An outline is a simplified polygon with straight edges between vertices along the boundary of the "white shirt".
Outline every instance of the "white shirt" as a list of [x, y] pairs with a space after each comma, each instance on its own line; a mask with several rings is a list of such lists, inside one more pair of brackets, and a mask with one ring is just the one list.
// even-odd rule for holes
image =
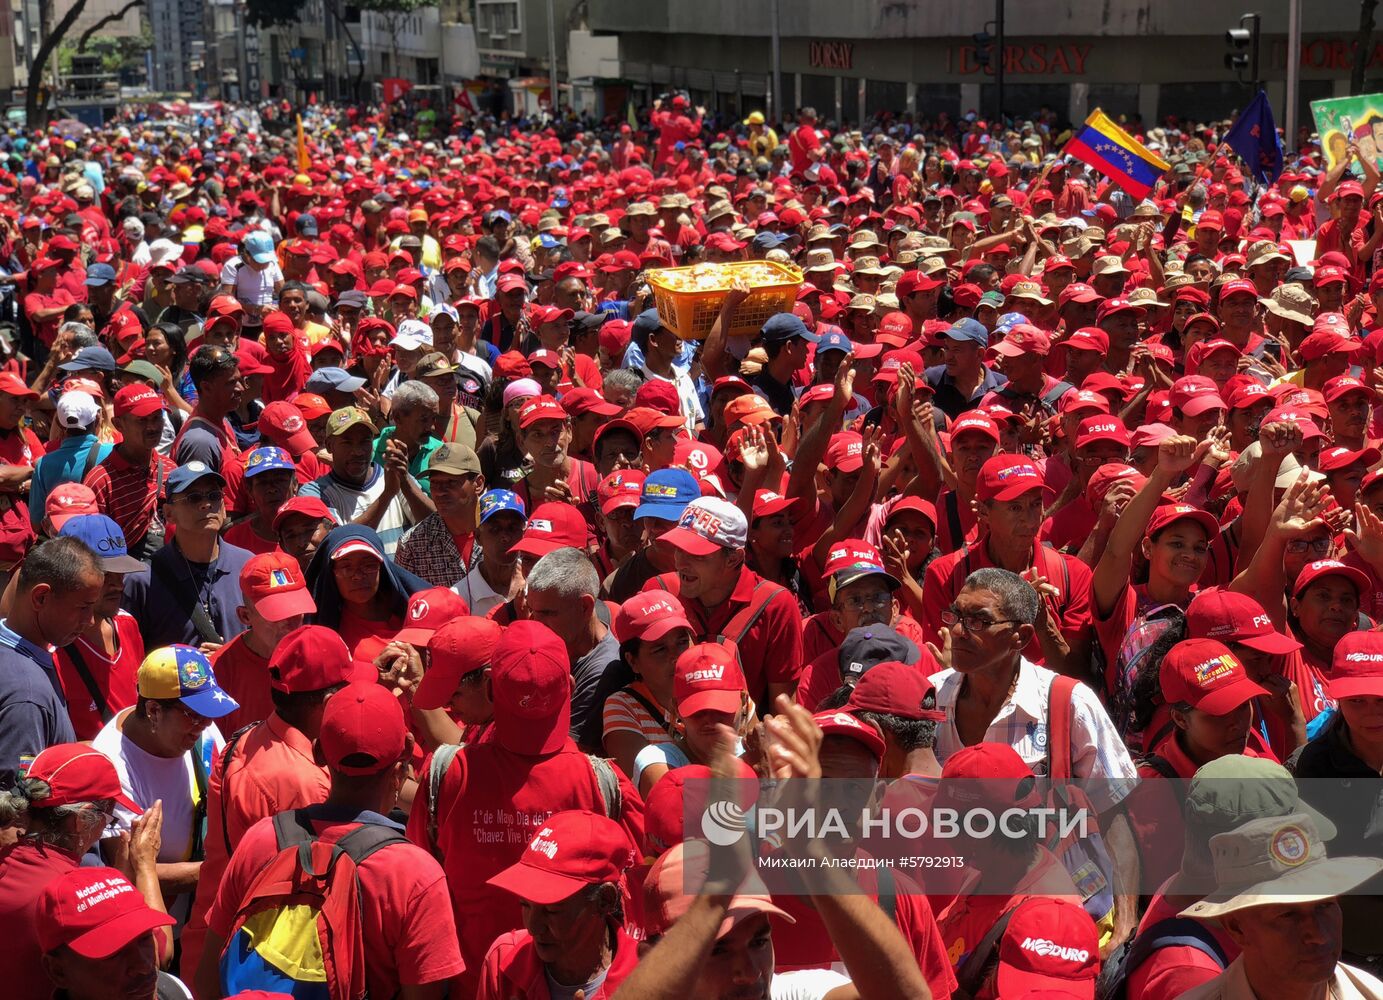
[[[140, 748], [119, 729], [119, 723], [135, 709], [127, 709], [103, 727], [92, 742], [93, 748], [102, 752], [114, 762], [123, 792], [138, 805], [148, 808], [157, 800], [163, 800], [162, 843], [157, 860], [163, 864], [190, 860], [192, 844], [192, 824], [198, 796], [192, 752], [173, 758], [155, 757]], [[117, 804], [115, 819], [106, 833], [107, 837], [130, 831], [134, 814]], [[218, 750], [224, 747], [224, 741], [214, 722], [204, 731], [202, 739], [212, 741]]]
[[[1083, 683], [1077, 684], [1072, 694], [1071, 761], [1073, 777], [1086, 783], [1085, 790], [1095, 808], [1102, 813], [1122, 800], [1137, 783], [1137, 771], [1122, 739], [1094, 692]], [[1056, 673], [1020, 658], [1018, 682], [1013, 693], [997, 713], [985, 734], [984, 741], [1010, 745], [1038, 776], [1047, 773], [1048, 698]], [[943, 764], [950, 756], [964, 747], [955, 725], [955, 711], [964, 675], [950, 668], [930, 676], [937, 691], [937, 706], [946, 712], [946, 721], [938, 725], [935, 747], [936, 758]]]
[[806, 969], [774, 974], [770, 986], [770, 1000], [822, 1000], [833, 990], [850, 984], [851, 980], [838, 972], [826, 969]]
[[257, 270], [236, 257], [227, 261], [222, 270], [220, 284], [232, 286], [233, 296], [243, 304], [263, 306], [270, 306], [276, 303], [275, 285], [283, 281], [283, 274], [277, 262], [272, 262], [261, 270]]
[[[1244, 968], [1244, 962], [1242, 954], [1219, 975], [1182, 995], [1181, 1000], [1267, 1000], [1258, 997], [1248, 981]], [[1328, 995], [1331, 1000], [1383, 1000], [1383, 983], [1368, 973], [1342, 963], [1337, 963], [1334, 974], [1330, 982]]]
[[454, 585], [451, 589], [464, 599], [470, 607], [472, 616], [483, 617], [492, 609], [507, 600], [507, 595], [500, 594], [491, 587], [481, 574], [478, 561], [468, 574]]
[[704, 413], [694, 385], [688, 375], [674, 368], [674, 377], [670, 379], [652, 372], [644, 363], [639, 370], [646, 380], [670, 382], [676, 390], [679, 398], [680, 408], [685, 420], [688, 432], [694, 435], [697, 425], [704, 424]]

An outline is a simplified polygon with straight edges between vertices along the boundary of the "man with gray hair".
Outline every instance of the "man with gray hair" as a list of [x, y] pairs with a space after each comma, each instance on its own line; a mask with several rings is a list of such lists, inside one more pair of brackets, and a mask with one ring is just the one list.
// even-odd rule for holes
[[[376, 441], [373, 460], [383, 466], [388, 440], [398, 440], [407, 451], [409, 473], [417, 480], [426, 467], [432, 453], [444, 443], [434, 432], [437, 422], [438, 395], [432, 387], [419, 380], [408, 380], [399, 385], [392, 398], [388, 415], [392, 423], [384, 428]], [[429, 490], [427, 483], [421, 479], [425, 493]]]
[[[988, 566], [971, 572], [949, 607], [941, 611], [941, 647], [928, 645], [944, 669], [930, 677], [937, 691], [937, 708], [946, 714], [937, 731], [935, 755], [942, 764], [960, 749], [984, 742], [1008, 745], [1039, 775], [1064, 772], [1085, 791], [1100, 816], [1100, 828], [1115, 864], [1115, 901], [1112, 948], [1127, 938], [1136, 927], [1138, 895], [1138, 857], [1128, 822], [1124, 800], [1137, 783], [1137, 772], [1122, 739], [1095, 693], [1086, 685], [1031, 662], [1024, 655], [1042, 608], [1042, 599], [1030, 583], [1011, 571]], [[1066, 713], [1067, 744], [1057, 747], [1051, 739], [1051, 714]]]
[[600, 576], [591, 561], [578, 548], [566, 547], [553, 550], [538, 560], [527, 577], [526, 594], [529, 618], [548, 627], [561, 638], [567, 649], [572, 675], [570, 735], [582, 750], [591, 753], [602, 752], [602, 708], [607, 697], [635, 679], [619, 655], [619, 644], [608, 624], [608, 613], [599, 598]]

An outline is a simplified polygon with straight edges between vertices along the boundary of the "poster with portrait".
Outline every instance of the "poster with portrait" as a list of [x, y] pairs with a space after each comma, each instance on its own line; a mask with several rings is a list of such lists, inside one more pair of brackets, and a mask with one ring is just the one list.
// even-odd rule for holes
[[1333, 168], [1345, 157], [1351, 144], [1357, 145], [1362, 157], [1368, 157], [1383, 169], [1383, 93], [1311, 101], [1311, 109], [1328, 168]]

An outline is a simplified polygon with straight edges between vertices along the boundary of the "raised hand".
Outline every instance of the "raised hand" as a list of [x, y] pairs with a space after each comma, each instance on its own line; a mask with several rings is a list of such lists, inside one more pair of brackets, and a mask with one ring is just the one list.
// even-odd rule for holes
[[1279, 420], [1263, 424], [1260, 428], [1258, 438], [1264, 458], [1283, 458], [1300, 448], [1303, 442], [1303, 434], [1300, 427], [1292, 420]]
[[779, 695], [774, 704], [776, 714], [765, 719], [765, 727], [768, 737], [766, 750], [769, 772], [777, 781], [792, 778], [821, 778], [819, 751], [823, 736], [822, 731], [806, 708], [793, 702], [785, 695]]
[[1371, 565], [1383, 565], [1383, 521], [1367, 506], [1361, 503], [1356, 503], [1354, 509], [1355, 520], [1357, 527], [1344, 529], [1344, 534], [1350, 547]]
[[1297, 479], [1287, 490], [1282, 500], [1274, 510], [1270, 524], [1271, 529], [1283, 537], [1290, 538], [1300, 537], [1310, 532], [1323, 523], [1322, 517], [1329, 500], [1328, 490], [1320, 483], [1311, 482], [1306, 470], [1302, 470]]
[[1158, 469], [1175, 476], [1189, 469], [1197, 460], [1197, 451], [1200, 444], [1196, 439], [1185, 435], [1178, 435], [1167, 439], [1160, 444], [1158, 451]]
[[952, 667], [952, 630], [944, 626], [938, 629], [938, 643], [928, 641], [924, 644], [942, 670]]

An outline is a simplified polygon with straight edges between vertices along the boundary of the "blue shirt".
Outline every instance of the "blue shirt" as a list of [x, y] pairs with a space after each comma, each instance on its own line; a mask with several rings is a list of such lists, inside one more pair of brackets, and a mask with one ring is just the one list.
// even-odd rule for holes
[[953, 420], [960, 414], [978, 406], [980, 400], [989, 392], [1008, 383], [1007, 377], [988, 368], [984, 367], [984, 377], [972, 395], [967, 398], [958, 390], [952, 377], [947, 373], [946, 366], [943, 364], [926, 369], [925, 376], [927, 383], [933, 387], [935, 394], [931, 401], [934, 407], [945, 413], [947, 417]]
[[224, 641], [228, 642], [244, 630], [236, 611], [244, 603], [239, 582], [240, 572], [254, 554], [221, 540], [215, 560], [209, 564], [187, 561], [171, 541], [151, 555], [150, 568], [125, 575], [122, 607], [137, 619], [147, 651], [175, 643], [200, 646], [204, 640], [189, 616], [195, 600], [208, 604], [211, 622]]
[[51, 653], [15, 633], [4, 620], [0, 620], [0, 789], [13, 787], [16, 769], [48, 746], [76, 740]]
[[43, 456], [36, 463], [30, 487], [29, 504], [31, 523], [36, 529], [43, 520], [47, 493], [59, 485], [71, 482], [80, 483], [84, 477], [89, 452], [95, 447], [97, 453], [90, 463], [91, 469], [110, 454], [114, 447], [113, 443], [99, 443], [94, 434], [65, 437], [57, 449]]

